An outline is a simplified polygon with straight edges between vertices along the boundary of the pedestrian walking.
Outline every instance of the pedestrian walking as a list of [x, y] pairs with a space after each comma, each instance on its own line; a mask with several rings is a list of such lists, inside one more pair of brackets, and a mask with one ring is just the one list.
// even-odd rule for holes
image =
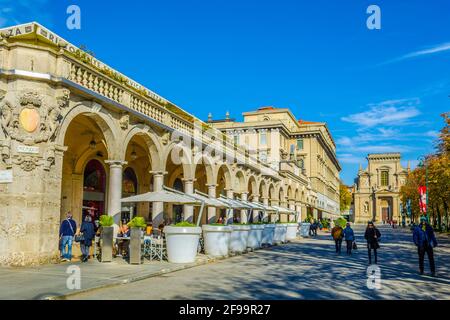
[[71, 261], [72, 257], [72, 251], [73, 239], [77, 229], [76, 221], [72, 217], [72, 213], [69, 211], [66, 215], [66, 219], [61, 222], [59, 233], [61, 245], [61, 261]]
[[349, 222], [347, 222], [346, 227], [343, 231], [346, 243], [347, 250], [347, 254], [350, 255], [352, 254], [352, 249], [354, 241], [355, 241], [354, 232]]
[[80, 232], [81, 235], [82, 233], [83, 238], [80, 242], [80, 245], [82, 253], [82, 262], [86, 262], [89, 258], [90, 254], [90, 248], [92, 245], [92, 240], [94, 239], [95, 235], [94, 225], [93, 225], [91, 216], [90, 215], [86, 215], [85, 219], [81, 225]]
[[435, 277], [435, 264], [434, 257], [433, 248], [437, 246], [437, 241], [434, 232], [433, 228], [427, 223], [426, 217], [421, 217], [420, 224], [415, 227], [413, 234], [413, 240], [418, 249], [419, 261], [419, 269], [421, 276], [424, 272], [424, 261], [425, 253], [427, 253], [431, 271], [431, 275]]
[[341, 226], [337, 225], [331, 230], [331, 234], [335, 242], [336, 249], [336, 253], [340, 254], [341, 252], [341, 247], [343, 239], [344, 234], [343, 233], [343, 229]]
[[372, 221], [369, 221], [365, 233], [365, 238], [367, 242], [369, 264], [372, 264], [372, 258], [371, 253], [373, 249], [375, 264], [377, 264], [377, 249], [379, 249], [379, 240], [381, 236], [381, 235], [380, 231], [376, 228]]

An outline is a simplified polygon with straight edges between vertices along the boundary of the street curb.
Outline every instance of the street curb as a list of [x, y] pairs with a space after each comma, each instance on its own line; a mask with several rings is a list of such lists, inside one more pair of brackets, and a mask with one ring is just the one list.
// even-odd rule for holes
[[[122, 285], [132, 283], [159, 276], [166, 274], [189, 269], [199, 266], [204, 265], [245, 255], [249, 253], [254, 253], [265, 250], [269, 250], [276, 246], [281, 246], [279, 245], [275, 245], [267, 247], [261, 248], [251, 251], [247, 251], [243, 253], [232, 253], [227, 256], [221, 257], [209, 257], [204, 260], [202, 260], [192, 263], [194, 264], [183, 265], [167, 269], [163, 269], [156, 272], [151, 273], [116, 281], [112, 283], [108, 283], [101, 285], [76, 291], [76, 292], [59, 295], [51, 296], [46, 297], [44, 300], [64, 300], [69, 297], [93, 291]], [[300, 242], [300, 239], [296, 239], [297, 240], [289, 242], [285, 244]]]

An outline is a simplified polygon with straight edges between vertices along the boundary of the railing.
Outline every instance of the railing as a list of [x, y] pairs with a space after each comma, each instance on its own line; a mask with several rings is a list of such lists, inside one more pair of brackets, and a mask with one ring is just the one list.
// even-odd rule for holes
[[77, 61], [77, 59], [68, 55], [64, 55], [70, 65], [70, 69], [68, 79], [69, 80], [96, 93], [114, 101], [170, 127], [181, 132], [192, 136], [194, 132], [194, 121], [202, 128], [195, 128], [201, 132], [205, 129], [210, 133], [207, 135], [202, 135], [202, 141], [207, 145], [214, 143], [218, 139], [223, 141], [221, 152], [231, 155], [235, 158], [239, 158], [248, 163], [260, 165], [265, 173], [270, 175], [277, 176], [277, 172], [266, 164], [261, 162], [255, 157], [248, 154], [248, 150], [244, 147], [239, 145], [235, 145], [226, 135], [219, 130], [211, 127], [202, 121], [188, 114], [176, 106], [168, 102], [172, 107], [170, 111], [160, 102], [152, 99], [146, 96], [138, 90], [130, 87], [125, 83], [120, 83], [121, 77], [116, 80], [99, 70], [85, 63]]

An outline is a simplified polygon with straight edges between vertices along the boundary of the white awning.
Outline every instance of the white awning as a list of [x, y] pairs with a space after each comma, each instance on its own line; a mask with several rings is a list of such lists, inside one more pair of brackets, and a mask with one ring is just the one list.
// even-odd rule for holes
[[243, 210], [247, 209], [251, 209], [252, 207], [242, 201], [236, 199], [232, 199], [225, 197], [221, 195], [219, 199], [221, 201], [225, 202], [229, 207], [230, 208], [235, 209], [239, 209]]
[[291, 209], [285, 208], [286, 207], [281, 207], [273, 205], [272, 207], [278, 211], [278, 213], [283, 214], [297, 214], [297, 212]]
[[122, 204], [123, 203], [148, 202], [163, 202], [177, 204], [182, 204], [201, 205], [202, 201], [199, 200], [182, 193], [175, 192], [165, 189], [160, 191], [150, 192], [142, 194], [121, 199]]
[[189, 194], [188, 196], [192, 197], [200, 201], [204, 201], [205, 205], [207, 206], [219, 208], [229, 208], [230, 206], [226, 203], [216, 198], [210, 197], [200, 192], [196, 191], [195, 192], [194, 194]]

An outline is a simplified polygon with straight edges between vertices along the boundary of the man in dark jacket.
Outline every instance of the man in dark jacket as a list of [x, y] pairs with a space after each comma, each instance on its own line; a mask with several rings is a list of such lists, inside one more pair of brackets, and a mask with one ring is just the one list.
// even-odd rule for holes
[[428, 224], [425, 217], [422, 217], [419, 225], [415, 227], [413, 234], [413, 240], [418, 249], [420, 274], [422, 275], [424, 272], [424, 257], [426, 252], [427, 254], [430, 264], [431, 274], [433, 276], [435, 276], [435, 263], [434, 258], [433, 247], [437, 247], [437, 240], [436, 240], [433, 228]]
[[341, 252], [341, 247], [344, 235], [342, 226], [337, 225], [331, 230], [331, 234], [335, 242], [336, 252], [336, 253], [340, 254]]
[[[77, 229], [76, 221], [72, 219], [72, 212], [67, 212], [66, 219], [61, 222], [59, 233], [60, 237], [61, 245], [61, 255], [62, 261], [70, 261], [72, 257], [72, 249], [73, 239]], [[65, 250], [67, 246], [67, 251]]]
[[379, 247], [379, 240], [381, 236], [380, 231], [375, 227], [373, 222], [369, 220], [365, 233], [365, 238], [367, 242], [369, 264], [372, 264], [371, 250], [372, 251], [373, 249], [375, 261], [375, 264], [377, 264], [377, 250]]

